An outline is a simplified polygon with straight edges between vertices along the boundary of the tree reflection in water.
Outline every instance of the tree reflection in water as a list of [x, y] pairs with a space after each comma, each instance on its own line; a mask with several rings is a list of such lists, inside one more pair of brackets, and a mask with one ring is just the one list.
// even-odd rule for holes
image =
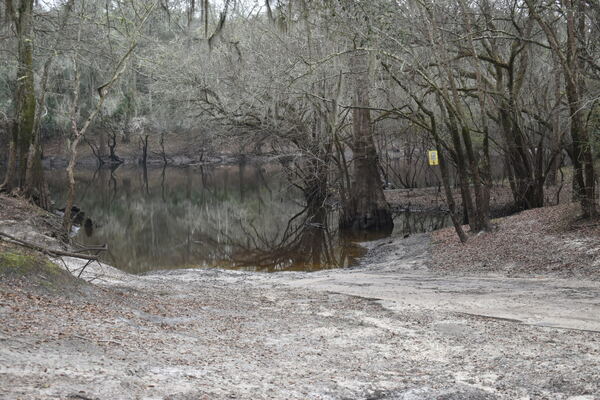
[[270, 271], [287, 270], [302, 270], [306, 271], [347, 266], [354, 264], [365, 252], [364, 248], [350, 241], [345, 241], [332, 231], [331, 214], [327, 208], [321, 207], [316, 210], [305, 209], [290, 219], [281, 233], [271, 237], [263, 235], [250, 223], [244, 228], [250, 241], [245, 243], [232, 240], [233, 250], [229, 256], [230, 266]]
[[[340, 237], [333, 228], [337, 226], [336, 213], [321, 205], [306, 207], [305, 194], [290, 185], [280, 166], [274, 164], [256, 165], [249, 164], [196, 169], [188, 168], [144, 169], [122, 166], [115, 170], [80, 170], [77, 175], [76, 203], [94, 222], [91, 236], [86, 234], [91, 229], [81, 229], [75, 240], [87, 245], [96, 245], [107, 243], [110, 251], [104, 256], [106, 261], [128, 272], [139, 273], [159, 269], [203, 267], [217, 267], [268, 271], [291, 270], [313, 270], [354, 265], [365, 250], [355, 242], [372, 239], [372, 237]], [[66, 194], [63, 188], [66, 177], [62, 171], [50, 171], [46, 175], [57, 206], [63, 205]], [[399, 216], [396, 222], [400, 233], [407, 229], [413, 231], [430, 230], [431, 223], [412, 216]]]

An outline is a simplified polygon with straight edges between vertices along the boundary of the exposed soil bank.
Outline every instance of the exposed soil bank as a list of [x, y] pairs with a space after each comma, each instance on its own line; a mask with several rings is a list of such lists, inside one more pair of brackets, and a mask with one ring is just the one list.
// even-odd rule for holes
[[[572, 328], [600, 328], [600, 285], [596, 282], [530, 278], [458, 277], [452, 273], [440, 274], [428, 268], [430, 246], [426, 236], [412, 236], [408, 240], [389, 239], [369, 244], [372, 248], [364, 265], [353, 269], [307, 273], [260, 274], [215, 270], [183, 270], [134, 276], [104, 265], [88, 267], [82, 276], [95, 281], [94, 289], [74, 296], [52, 295], [5, 280], [0, 281], [0, 398], [5, 399], [368, 399], [596, 399], [600, 391], [600, 334]], [[498, 319], [484, 308], [517, 312], [524, 323]], [[64, 259], [71, 271], [82, 264], [75, 259]], [[24, 221], [17, 230], [25, 231], [35, 229]], [[547, 324], [571, 328], [564, 329], [542, 326]]]

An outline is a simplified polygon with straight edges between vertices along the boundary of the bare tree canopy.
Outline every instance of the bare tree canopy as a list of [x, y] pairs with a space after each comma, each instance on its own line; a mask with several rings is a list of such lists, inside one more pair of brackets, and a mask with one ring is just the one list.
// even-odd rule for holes
[[165, 165], [170, 162], [165, 147], [174, 138], [192, 143], [203, 153], [233, 146], [240, 153], [274, 152], [291, 156], [289, 180], [303, 190], [306, 201], [314, 206], [337, 198], [343, 211], [340, 226], [345, 229], [388, 230], [394, 224], [383, 191], [394, 173], [407, 186], [416, 164], [411, 161], [405, 170], [390, 170], [388, 161], [397, 147], [411, 155], [417, 142], [423, 151], [436, 149], [440, 161], [439, 176], [458, 236], [467, 240], [461, 224], [468, 223], [472, 233], [490, 229], [490, 190], [494, 183], [493, 164], [500, 165], [509, 183], [515, 211], [544, 206], [548, 200], [546, 187], [557, 184], [562, 165], [572, 164], [574, 195], [586, 217], [597, 216], [595, 159], [600, 118], [599, 5], [594, 1], [503, 0], [394, 2], [383, 0], [364, 2], [347, 0], [211, 1], [102, 2], [4, 0], [1, 14], [0, 114], [6, 149], [2, 191], [18, 191], [46, 208], [50, 207], [41, 168], [45, 142], [66, 137], [73, 170], [79, 143], [90, 147], [101, 165], [121, 164], [118, 144], [133, 141], [141, 146], [139, 161], [145, 165], [152, 154], [160, 154]]

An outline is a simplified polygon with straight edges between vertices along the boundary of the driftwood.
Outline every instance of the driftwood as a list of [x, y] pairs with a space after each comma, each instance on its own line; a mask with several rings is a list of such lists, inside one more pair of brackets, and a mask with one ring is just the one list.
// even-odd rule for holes
[[50, 249], [28, 241], [17, 238], [4, 232], [0, 232], [0, 236], [8, 239], [21, 245], [41, 252], [48, 255], [60, 256], [64, 256], [94, 261], [98, 261], [98, 256], [92, 255], [87, 255], [75, 252], [71, 252], [59, 250]]

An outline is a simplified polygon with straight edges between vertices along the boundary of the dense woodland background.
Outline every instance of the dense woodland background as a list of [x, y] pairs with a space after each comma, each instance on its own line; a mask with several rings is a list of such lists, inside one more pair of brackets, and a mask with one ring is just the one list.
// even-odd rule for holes
[[[50, 207], [41, 159], [49, 157], [49, 143], [60, 143], [67, 148], [66, 166], [70, 183], [70, 195], [65, 208], [65, 228], [70, 227], [78, 150], [90, 149], [101, 166], [120, 164], [119, 146], [135, 143], [142, 166], [153, 156], [168, 164], [173, 160], [165, 149], [174, 143], [198, 155], [197, 160], [218, 153], [276, 154], [284, 157], [290, 181], [303, 191], [309, 218], [316, 217], [329, 199], [335, 198], [341, 208], [340, 227], [349, 230], [390, 230], [394, 224], [383, 191], [392, 174], [405, 188], [414, 185], [414, 176], [426, 166], [426, 151], [436, 149], [440, 157], [439, 175], [455, 230], [462, 241], [468, 240], [462, 222], [467, 222], [472, 233], [490, 229], [490, 189], [499, 180], [492, 170], [500, 168], [512, 193], [514, 211], [544, 206], [551, 186], [569, 184], [585, 218], [597, 216], [597, 182], [595, 166], [600, 143], [600, 2], [596, 0], [409, 0], [405, 1], [299, 0], [236, 1], [152, 0], [69, 0], [65, 1], [3, 0], [0, 33], [0, 111], [4, 180], [2, 190], [24, 194], [46, 209]], [[390, 169], [391, 158], [407, 161]]]

